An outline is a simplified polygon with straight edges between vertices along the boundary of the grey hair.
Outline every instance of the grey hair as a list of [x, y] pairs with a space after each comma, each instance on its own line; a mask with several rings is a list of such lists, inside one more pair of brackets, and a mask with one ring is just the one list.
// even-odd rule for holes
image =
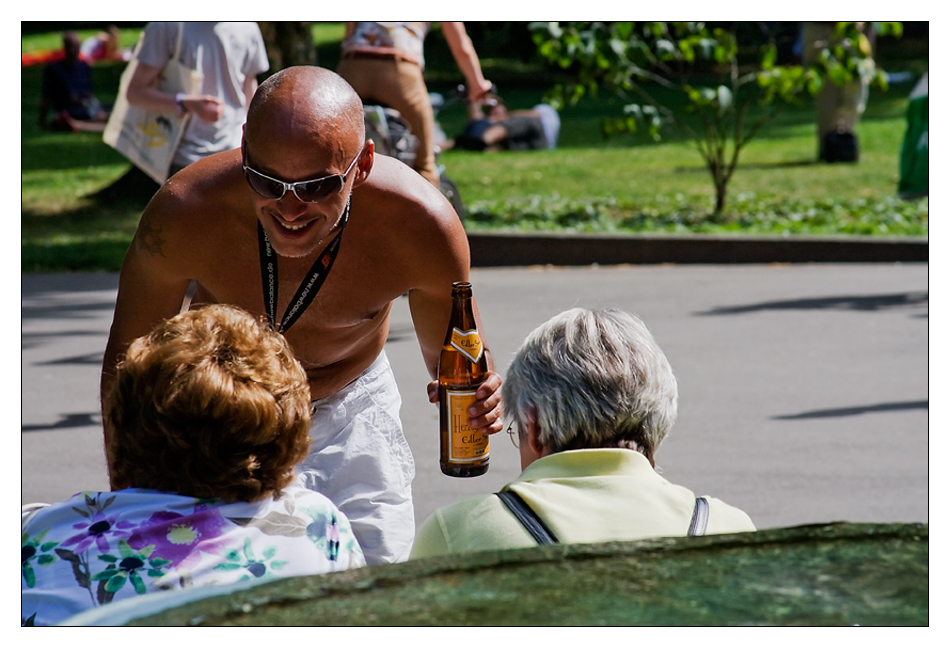
[[641, 451], [653, 464], [653, 454], [674, 423], [677, 411], [677, 383], [669, 363], [646, 326], [638, 317], [617, 309], [595, 310], [575, 308], [556, 315], [529, 334], [517, 352], [507, 372], [502, 392], [506, 412], [513, 420], [523, 441], [532, 411], [539, 427], [540, 442], [552, 452], [582, 448], [627, 447]]

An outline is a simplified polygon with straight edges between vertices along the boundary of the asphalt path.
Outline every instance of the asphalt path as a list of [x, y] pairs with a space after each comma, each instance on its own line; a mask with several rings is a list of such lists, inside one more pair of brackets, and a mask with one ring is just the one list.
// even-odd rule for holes
[[[844, 520], [858, 522], [928, 522], [928, 356], [929, 293], [927, 263], [862, 264], [589, 266], [576, 268], [479, 268], [471, 273], [487, 340], [502, 375], [523, 338], [546, 319], [569, 307], [619, 307], [642, 317], [668, 356], [679, 382], [679, 419], [657, 454], [657, 463], [666, 479], [745, 509], [760, 528]], [[22, 275], [21, 503], [60, 501], [79, 491], [107, 489], [98, 404], [98, 376], [115, 298], [117, 275], [100, 273]], [[395, 303], [387, 348], [403, 398], [402, 419], [417, 462], [414, 489], [417, 524], [438, 507], [467, 495], [496, 490], [520, 473], [516, 451], [504, 434], [491, 441], [491, 468], [485, 476], [468, 479], [445, 478], [438, 469], [438, 412], [425, 398], [426, 374], [404, 298]]]

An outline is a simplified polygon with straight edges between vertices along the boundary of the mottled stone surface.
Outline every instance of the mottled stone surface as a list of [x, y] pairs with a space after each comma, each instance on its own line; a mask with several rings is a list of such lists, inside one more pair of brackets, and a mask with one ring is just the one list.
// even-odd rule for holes
[[129, 625], [452, 625], [928, 625], [928, 524], [861, 524], [839, 523], [767, 530], [749, 534], [548, 547], [460, 555], [364, 569], [322, 576], [293, 578], [266, 583], [250, 589], [192, 603], [133, 621]]

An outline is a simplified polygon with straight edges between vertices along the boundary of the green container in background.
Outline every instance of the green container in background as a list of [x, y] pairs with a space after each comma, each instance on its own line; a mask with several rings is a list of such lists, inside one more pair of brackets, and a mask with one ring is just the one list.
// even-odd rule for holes
[[900, 178], [898, 192], [900, 197], [909, 200], [927, 196], [929, 187], [929, 126], [928, 121], [929, 109], [928, 76], [926, 72], [911, 93], [907, 114], [908, 126], [902, 148], [900, 162]]

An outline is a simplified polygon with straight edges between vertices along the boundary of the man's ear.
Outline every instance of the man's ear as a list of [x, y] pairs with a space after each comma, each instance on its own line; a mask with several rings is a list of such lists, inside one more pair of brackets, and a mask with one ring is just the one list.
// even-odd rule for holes
[[358, 186], [367, 180], [369, 176], [374, 163], [375, 153], [375, 146], [373, 140], [367, 140], [362, 151], [360, 160], [357, 164], [357, 169], [353, 187]]
[[546, 449], [542, 444], [540, 440], [540, 427], [537, 421], [536, 411], [532, 406], [527, 413], [527, 430], [526, 441], [533, 452], [540, 457], [548, 454]]

